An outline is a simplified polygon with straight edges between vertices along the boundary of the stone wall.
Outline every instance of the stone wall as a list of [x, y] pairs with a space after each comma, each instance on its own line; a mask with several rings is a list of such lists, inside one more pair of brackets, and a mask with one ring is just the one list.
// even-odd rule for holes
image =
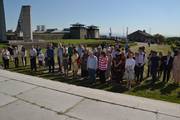
[[59, 34], [61, 33], [57, 34], [45, 33], [43, 33], [39, 34], [41, 33], [37, 34], [39, 33], [34, 33], [33, 36], [34, 39], [36, 39], [40, 40], [38, 39], [42, 40], [40, 39], [45, 40], [51, 40], [64, 39], [69, 39], [70, 37], [70, 35], [68, 33], [64, 34], [63, 33]]

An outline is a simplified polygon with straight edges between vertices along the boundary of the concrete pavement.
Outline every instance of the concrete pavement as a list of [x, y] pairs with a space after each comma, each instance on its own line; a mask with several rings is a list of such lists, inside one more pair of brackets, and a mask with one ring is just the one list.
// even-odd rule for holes
[[0, 70], [0, 120], [180, 120], [180, 104], [171, 103], [162, 101], [154, 100], [133, 96], [116, 93], [114, 93], [98, 90], [82, 87], [67, 84], [44, 79], [40, 78], [7, 71], [3, 70]]

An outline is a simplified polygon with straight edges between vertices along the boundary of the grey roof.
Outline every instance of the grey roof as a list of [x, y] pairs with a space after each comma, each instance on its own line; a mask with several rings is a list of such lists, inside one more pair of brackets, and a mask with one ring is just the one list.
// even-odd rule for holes
[[147, 33], [144, 31], [138, 30], [134, 32], [128, 35], [128, 36], [133, 34], [137, 34], [137, 33], [147, 37], [152, 37], [152, 35], [148, 33]]
[[71, 24], [72, 27], [84, 27], [86, 25], [83, 24], [78, 23], [74, 24]]
[[91, 26], [87, 26], [88, 28], [93, 29], [99, 29], [98, 26], [92, 25]]

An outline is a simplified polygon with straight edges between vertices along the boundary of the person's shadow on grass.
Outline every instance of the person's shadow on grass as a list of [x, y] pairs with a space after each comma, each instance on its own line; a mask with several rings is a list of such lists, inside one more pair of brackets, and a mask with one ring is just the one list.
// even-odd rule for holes
[[170, 94], [171, 94], [171, 92], [179, 88], [179, 86], [175, 84], [171, 84], [173, 83], [169, 84], [168, 84], [160, 90], [161, 94], [165, 95]]

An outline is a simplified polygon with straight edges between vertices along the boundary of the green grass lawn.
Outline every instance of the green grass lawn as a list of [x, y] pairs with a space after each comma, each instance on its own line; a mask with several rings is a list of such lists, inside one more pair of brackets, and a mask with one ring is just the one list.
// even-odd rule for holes
[[138, 51], [138, 48], [141, 46], [145, 46], [145, 50], [147, 54], [148, 53], [149, 54], [151, 50], [158, 51], [156, 52], [161, 52], [165, 55], [167, 55], [168, 51], [172, 51], [171, 48], [171, 46], [167, 45], [162, 45], [152, 44], [150, 47], [146, 44], [138, 43], [138, 45], [131, 47], [131, 50], [134, 51]]
[[180, 89], [179, 85], [173, 84], [171, 80], [169, 83], [162, 82], [161, 80], [158, 81], [154, 84], [151, 83], [151, 79], [149, 78], [150, 79], [146, 79], [142, 84], [135, 87], [131, 90], [124, 93], [128, 94], [138, 96], [149, 98], [153, 98], [154, 99], [167, 101], [176, 103], [180, 103]]
[[[155, 83], [156, 84], [151, 84], [151, 78], [145, 78], [144, 82], [143, 82], [139, 85], [135, 84], [134, 82], [133, 87], [130, 91], [126, 87], [126, 81], [122, 81], [124, 82], [121, 84], [117, 84], [110, 82], [107, 83], [109, 84], [100, 84], [100, 82], [96, 81], [98, 82], [94, 85], [89, 84], [87, 80], [88, 79], [72, 79], [72, 74], [71, 72], [69, 77], [65, 79], [63, 76], [58, 73], [48, 73], [47, 69], [43, 68], [38, 68], [38, 71], [36, 72], [31, 72], [30, 70], [30, 66], [24, 67], [14, 68], [14, 66], [12, 62], [11, 61], [10, 67], [11, 65], [10, 71], [26, 74], [34, 76], [42, 77], [43, 78], [52, 80], [57, 81], [63, 82], [80, 86], [89, 87], [91, 88], [104, 90], [112, 92], [122, 93], [127, 94], [144, 97], [149, 98], [166, 101], [177, 103], [180, 103], [180, 87], [174, 84], [172, 80], [170, 82], [166, 83], [165, 83], [160, 80]], [[137, 46], [133, 46], [130, 48], [134, 51], [137, 51], [139, 46], [145, 46], [147, 54], [152, 50], [162, 51], [165, 54], [163, 55], [167, 54], [168, 51], [171, 50], [170, 46], [166, 45], [153, 45], [150, 47], [149, 47], [145, 44], [139, 44], [139, 42]], [[146, 71], [147, 67], [145, 67], [145, 72], [144, 76], [146, 75]], [[76, 42], [79, 44], [77, 41]], [[69, 43], [68, 41], [67, 44]]]
[[95, 43], [99, 44], [104, 42], [109, 43], [113, 43], [113, 41], [109, 40], [103, 40], [89, 39], [61, 39], [59, 40], [47, 40], [48, 42], [52, 42], [66, 44], [97, 44]]
[[[76, 45], [82, 44], [86, 45], [90, 47], [94, 47], [98, 45], [103, 44], [114, 45], [115, 43], [115, 41], [113, 40], [104, 40], [90, 39], [62, 39], [58, 40], [46, 40], [47, 42], [52, 43], [57, 43], [55, 44], [61, 43], [65, 45], [71, 44]], [[135, 46], [137, 44], [134, 42], [129, 42], [130, 47], [131, 46]], [[120, 41], [120, 43], [123, 47], [125, 45], [125, 41]]]
[[0, 49], [3, 48], [7, 47], [7, 44], [1, 43], [0, 44]]

